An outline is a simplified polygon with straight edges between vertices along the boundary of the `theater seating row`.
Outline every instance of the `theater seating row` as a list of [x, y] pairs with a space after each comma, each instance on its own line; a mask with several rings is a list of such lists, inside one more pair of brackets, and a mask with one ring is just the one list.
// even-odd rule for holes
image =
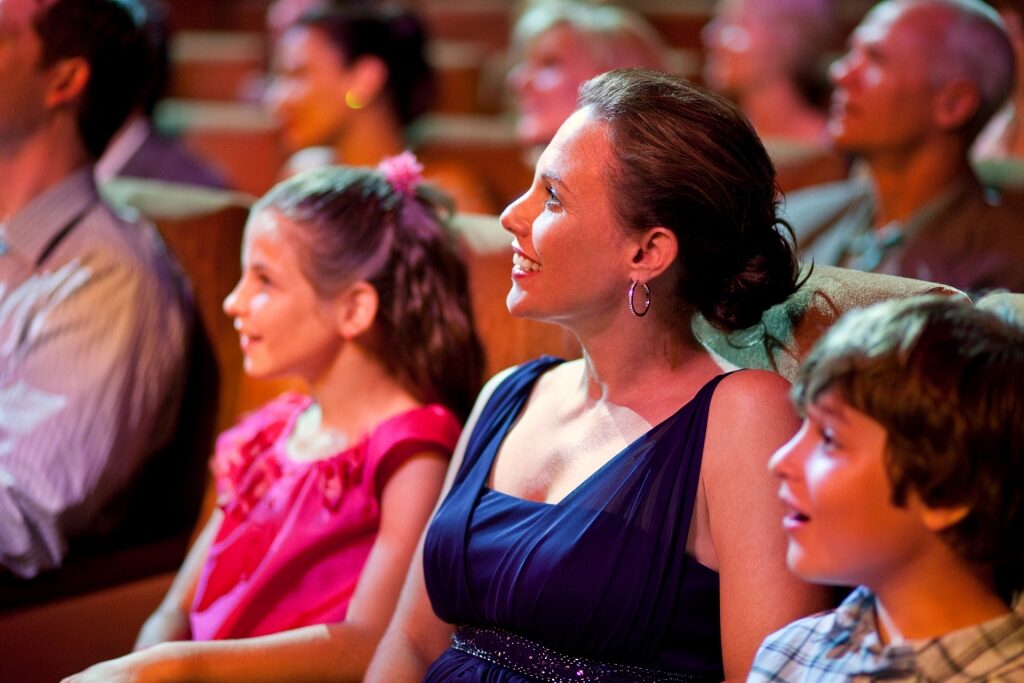
[[[0, 590], [0, 655], [4, 680], [51, 682], [94, 662], [128, 652], [141, 623], [163, 596], [180, 561], [190, 526], [172, 536], [97, 557], [77, 557], [26, 602]], [[274, 388], [244, 379], [236, 336], [219, 306], [239, 275], [239, 249], [250, 196], [141, 181], [120, 181], [107, 188], [109, 194], [145, 213], [157, 224], [168, 245], [192, 280], [202, 338], [211, 360], [200, 366], [207, 410], [217, 431], [232, 423], [239, 411], [256, 406]], [[963, 297], [956, 289], [932, 283], [821, 266], [814, 267], [796, 296], [766, 313], [760, 326], [727, 336], [705, 324], [694, 325], [697, 336], [713, 352], [737, 366], [770, 369], [790, 378], [816, 339], [845, 311], [884, 299], [927, 293]], [[544, 353], [574, 357], [579, 349], [559, 328], [509, 316], [504, 306], [511, 264], [510, 241], [493, 216], [466, 215], [456, 220], [458, 243], [468, 263], [473, 308], [491, 372]], [[177, 453], [180, 467], [201, 469], [212, 446], [210, 420], [199, 430], [206, 442], [197, 445], [195, 424], [181, 425], [190, 451]], [[1024, 320], [1024, 295], [1003, 295], [991, 301], [1016, 306]], [[188, 495], [203, 493], [200, 485]]]

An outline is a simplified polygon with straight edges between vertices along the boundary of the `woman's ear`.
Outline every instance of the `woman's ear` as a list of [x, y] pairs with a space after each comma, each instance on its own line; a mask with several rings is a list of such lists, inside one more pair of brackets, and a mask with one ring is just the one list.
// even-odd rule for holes
[[670, 230], [660, 226], [647, 229], [633, 245], [632, 267], [631, 278], [641, 282], [649, 282], [660, 275], [673, 265], [678, 255], [678, 241], [676, 235]]
[[346, 288], [337, 298], [334, 305], [339, 334], [346, 340], [351, 340], [367, 332], [372, 326], [376, 318], [379, 306], [379, 297], [375, 288], [366, 281], [357, 281]]
[[350, 84], [345, 96], [347, 105], [352, 108], [362, 108], [374, 102], [384, 90], [389, 75], [387, 66], [381, 59], [375, 56], [366, 55], [358, 58], [349, 66], [350, 78]]

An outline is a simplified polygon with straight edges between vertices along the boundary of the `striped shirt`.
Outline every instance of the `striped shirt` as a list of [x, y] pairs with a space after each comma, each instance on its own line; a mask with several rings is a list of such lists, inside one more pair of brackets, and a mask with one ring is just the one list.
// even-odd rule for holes
[[182, 382], [189, 321], [188, 300], [180, 277], [151, 224], [117, 217], [99, 198], [90, 168], [83, 168], [44, 192], [0, 226], [0, 565], [25, 578], [60, 564], [71, 536], [100, 532], [116, 523], [111, 505], [150, 454], [168, 440], [175, 423]]
[[981, 681], [1024, 682], [1024, 608], [1020, 599], [1013, 611], [984, 623], [964, 628], [936, 638], [907, 641], [886, 645], [882, 645], [876, 626], [875, 597], [868, 589], [860, 586], [837, 609], [794, 622], [768, 637], [756, 655], [748, 683], [765, 681], [838, 683], [850, 681], [929, 682], [956, 682]]

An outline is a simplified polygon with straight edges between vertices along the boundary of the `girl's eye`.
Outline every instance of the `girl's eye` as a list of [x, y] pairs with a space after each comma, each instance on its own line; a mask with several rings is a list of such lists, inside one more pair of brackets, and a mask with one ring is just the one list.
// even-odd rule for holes
[[560, 207], [560, 202], [556, 192], [551, 186], [544, 186], [547, 194], [547, 198], [545, 202], [545, 208], [552, 210]]

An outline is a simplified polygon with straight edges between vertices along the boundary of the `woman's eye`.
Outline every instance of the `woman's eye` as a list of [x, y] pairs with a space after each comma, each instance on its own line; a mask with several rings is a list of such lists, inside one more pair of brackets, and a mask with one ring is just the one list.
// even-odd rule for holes
[[828, 450], [834, 449], [836, 446], [835, 432], [829, 428], [823, 428], [821, 431], [821, 440], [824, 447]]

